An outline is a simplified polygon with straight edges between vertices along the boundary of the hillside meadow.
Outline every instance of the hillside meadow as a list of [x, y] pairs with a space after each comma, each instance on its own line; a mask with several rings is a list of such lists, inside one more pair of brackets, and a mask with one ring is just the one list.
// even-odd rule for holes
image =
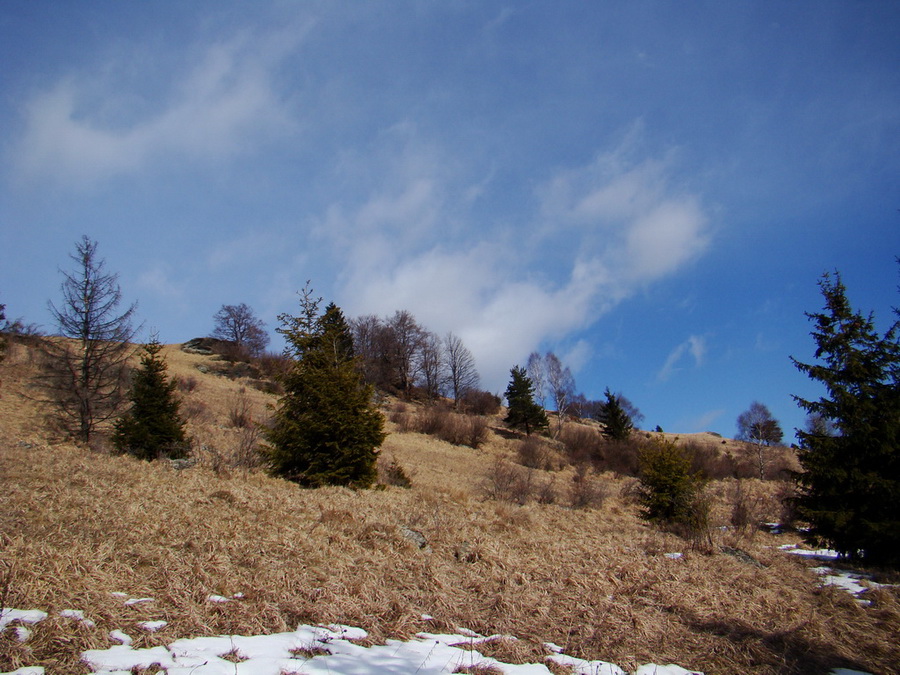
[[[609, 472], [588, 475], [595, 498], [584, 508], [573, 508], [570, 496], [576, 470], [562, 459], [528, 472], [534, 486], [551, 486], [555, 499], [542, 499], [540, 488], [521, 499], [503, 499], [496, 489], [498, 473], [518, 464], [522, 439], [505, 428], [499, 415], [485, 419], [485, 440], [476, 450], [403, 429], [400, 414], [427, 415], [420, 405], [383, 400], [389, 434], [379, 454], [383, 469], [400, 466], [412, 486], [383, 485], [363, 492], [334, 487], [306, 491], [252, 467], [253, 448], [276, 395], [253, 372], [244, 376], [216, 357], [185, 353], [175, 344], [164, 349], [171, 376], [177, 378], [197, 463], [180, 470], [167, 461], [144, 462], [113, 454], [102, 438], [90, 447], [75, 446], [55, 431], [47, 410], [34, 401], [41, 357], [27, 344], [13, 343], [0, 374], [0, 606], [47, 611], [48, 618], [32, 627], [27, 641], [11, 625], [0, 634], [0, 671], [43, 665], [48, 673], [88, 673], [80, 655], [86, 650], [109, 648], [111, 630], [122, 629], [135, 638], [135, 648], [167, 644], [176, 638], [221, 635], [257, 635], [294, 630], [298, 624], [345, 624], [366, 629], [371, 645], [421, 632], [468, 630], [519, 637], [482, 645], [481, 651], [511, 663], [542, 663], [550, 641], [575, 657], [608, 660], [631, 672], [643, 663], [674, 663], [702, 673], [825, 673], [840, 667], [875, 673], [900, 673], [900, 606], [897, 588], [879, 587], [865, 593], [867, 604], [838, 587], [822, 585], [813, 562], [778, 549], [801, 541], [796, 533], [772, 534], [751, 524], [780, 519], [783, 485], [775, 481], [721, 479], [707, 484], [712, 516], [707, 539], [692, 542], [654, 528], [639, 517], [634, 478]], [[742, 450], [735, 442], [706, 435], [690, 439], [722, 452]], [[749, 506], [751, 527], [737, 529], [732, 523], [737, 501]], [[167, 621], [163, 629], [149, 633], [137, 624], [149, 620]], [[93, 625], [59, 614], [67, 609], [80, 609]], [[153, 601], [126, 604], [119, 594]]]

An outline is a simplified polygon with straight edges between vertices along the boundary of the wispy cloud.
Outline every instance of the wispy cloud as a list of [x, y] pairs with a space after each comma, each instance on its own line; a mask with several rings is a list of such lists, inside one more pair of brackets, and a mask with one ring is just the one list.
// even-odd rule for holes
[[708, 430], [713, 427], [714, 423], [726, 412], [724, 409], [714, 409], [706, 412], [684, 424], [682, 428], [687, 429], [689, 433], [697, 433]]
[[[368, 158], [367, 171], [345, 166], [345, 174], [355, 184], [349, 194], [369, 194], [366, 201], [351, 206], [337, 201], [329, 206], [315, 231], [344, 262], [338, 286], [348, 313], [370, 312], [382, 315], [408, 308], [424, 325], [440, 333], [450, 329], [462, 337], [476, 356], [486, 384], [506, 380], [509, 367], [544, 342], [560, 340], [588, 326], [643, 285], [675, 272], [702, 253], [708, 242], [705, 215], [695, 195], [675, 193], [668, 185], [668, 163], [649, 160], [630, 166], [606, 154], [589, 166], [563, 171], [536, 189], [539, 207], [521, 227], [499, 226], [478, 211], [479, 202], [466, 199], [476, 170], [464, 171], [452, 152], [420, 138], [413, 127], [400, 126], [384, 134]], [[489, 181], [480, 188], [488, 192], [493, 186]]]
[[679, 366], [685, 358], [692, 358], [695, 367], [702, 366], [707, 349], [706, 340], [701, 336], [691, 335], [688, 339], [675, 347], [668, 356], [663, 366], [657, 374], [657, 379], [663, 382], [669, 380], [674, 373], [681, 369]]
[[292, 128], [291, 117], [273, 82], [275, 68], [296, 46], [302, 35], [303, 30], [289, 38], [278, 33], [268, 36], [263, 47], [247, 33], [206, 46], [192, 62], [183, 63], [185, 72], [158, 100], [144, 97], [142, 75], [129, 77], [118, 71], [114, 64], [102, 70], [106, 75], [71, 74], [32, 96], [24, 105], [24, 130], [21, 140], [13, 147], [11, 159], [20, 181], [52, 178], [60, 184], [82, 187], [122, 174], [135, 173], [159, 158], [217, 160], [247, 149], [252, 142]]

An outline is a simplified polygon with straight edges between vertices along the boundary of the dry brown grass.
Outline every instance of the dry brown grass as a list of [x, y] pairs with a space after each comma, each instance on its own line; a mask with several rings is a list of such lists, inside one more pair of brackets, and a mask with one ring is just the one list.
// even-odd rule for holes
[[[897, 672], [900, 605], [895, 591], [879, 590], [871, 607], [863, 607], [844, 591], [819, 587], [807, 563], [773, 549], [791, 536], [717, 534], [716, 544], [743, 548], [764, 566], [750, 565], [726, 554], [701, 555], [687, 551], [683, 539], [656, 531], [639, 519], [624, 479], [600, 476], [610, 487], [601, 507], [582, 511], [530, 502], [523, 506], [481, 499], [476, 491], [496, 457], [514, 457], [514, 443], [492, 432], [480, 450], [457, 446], [417, 433], [391, 433], [382, 450], [409, 471], [413, 487], [355, 492], [337, 487], [310, 491], [247, 469], [216, 472], [202, 464], [187, 470], [92, 451], [48, 438], [33, 405], [19, 396], [31, 371], [27, 359], [15, 355], [0, 367], [3, 384], [0, 413], [0, 572], [10, 581], [6, 602], [15, 608], [40, 608], [51, 614], [24, 644], [9, 629], [0, 636], [0, 671], [41, 664], [51, 673], [85, 673], [80, 651], [109, 647], [108, 631], [122, 628], [140, 648], [198, 635], [262, 633], [294, 629], [298, 623], [346, 623], [367, 629], [373, 640], [465, 627], [483, 634], [514, 634], [520, 642], [497, 641], [491, 656], [537, 658], [543, 641], [556, 642], [572, 655], [615, 662], [629, 669], [646, 662], [673, 663], [710, 673], [812, 673], [843, 665], [875, 673]], [[238, 431], [227, 422], [230, 402], [242, 383], [196, 369], [206, 358], [168, 350], [170, 373], [195, 376], [197, 385], [183, 396], [199, 398], [208, 408], [209, 420], [191, 423], [191, 433], [224, 448]], [[712, 483], [714, 525], [729, 522], [733, 484]], [[61, 609], [80, 609], [97, 624], [90, 628], [59, 616]], [[145, 633], [136, 623], [150, 618], [169, 621], [159, 633]], [[403, 527], [420, 532], [428, 542], [422, 549], [405, 538]], [[129, 607], [112, 592], [155, 599]], [[273, 399], [247, 386], [258, 411]], [[209, 602], [208, 596], [238, 594], [244, 597], [225, 603]], [[572, 468], [556, 473], [560, 481], [571, 481]], [[765, 492], [767, 484], [756, 481], [744, 487]], [[664, 555], [684, 550], [678, 561]]]

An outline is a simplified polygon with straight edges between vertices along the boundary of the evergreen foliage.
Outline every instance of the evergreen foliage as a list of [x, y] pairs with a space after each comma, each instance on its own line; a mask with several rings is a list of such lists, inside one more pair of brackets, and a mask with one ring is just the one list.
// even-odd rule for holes
[[133, 375], [130, 393], [131, 406], [129, 411], [116, 421], [113, 436], [113, 443], [118, 450], [148, 461], [163, 456], [175, 459], [185, 457], [189, 447], [184, 428], [185, 424], [179, 413], [180, 402], [175, 393], [176, 383], [167, 377], [167, 364], [160, 354], [162, 346], [154, 336], [144, 348], [141, 358], [141, 366]]
[[308, 487], [336, 484], [359, 488], [370, 487], [376, 478], [376, 450], [384, 440], [383, 417], [372, 403], [373, 389], [364, 383], [355, 358], [351, 333], [340, 309], [331, 303], [321, 315], [318, 309], [321, 299], [314, 299], [308, 285], [301, 294], [301, 314], [297, 317], [282, 314], [280, 330], [288, 344], [286, 352], [293, 360], [289, 371], [280, 378], [285, 392], [276, 409], [272, 427], [265, 433], [269, 446], [264, 452], [272, 473]]
[[799, 459], [803, 469], [797, 476], [799, 492], [796, 503], [798, 515], [810, 525], [808, 540], [817, 545], [826, 545], [845, 555], [876, 564], [900, 565], [900, 394], [900, 322], [896, 322], [882, 335], [875, 329], [873, 315], [864, 316], [851, 308], [840, 276], [825, 274], [819, 284], [825, 301], [823, 312], [806, 314], [813, 321], [817, 363], [807, 364], [791, 359], [798, 369], [823, 385], [827, 393], [817, 400], [795, 399], [818, 423], [797, 434], [800, 441]]
[[642, 515], [645, 519], [666, 524], [678, 524], [692, 526], [698, 515], [697, 500], [704, 483], [698, 474], [693, 472], [691, 458], [684, 449], [667, 440], [655, 439], [640, 448], [639, 456], [640, 502], [643, 508]]
[[595, 418], [604, 425], [602, 432], [608, 439], [620, 441], [628, 439], [634, 427], [631, 417], [620, 402], [620, 397], [614, 394], [607, 388], [605, 392], [606, 402], [602, 404]]
[[516, 366], [511, 369], [511, 380], [505, 393], [508, 406], [508, 410], [505, 421], [510, 427], [523, 429], [529, 436], [532, 430], [538, 430], [549, 427], [549, 423], [544, 409], [533, 400], [533, 385], [524, 368]]

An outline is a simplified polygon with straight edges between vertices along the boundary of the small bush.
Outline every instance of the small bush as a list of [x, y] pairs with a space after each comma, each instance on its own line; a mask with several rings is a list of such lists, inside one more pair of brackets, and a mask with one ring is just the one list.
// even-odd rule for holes
[[570, 507], [574, 509], [600, 508], [607, 495], [605, 487], [590, 475], [589, 465], [583, 463], [577, 467], [570, 486], [569, 499]]
[[527, 469], [498, 457], [492, 464], [488, 474], [482, 484], [482, 491], [485, 497], [496, 500], [512, 502], [523, 506], [531, 499], [534, 488], [533, 472]]
[[175, 380], [177, 388], [180, 392], [187, 393], [194, 392], [199, 383], [196, 377], [192, 375], [188, 375], [190, 376], [173, 378]]
[[533, 436], [529, 436], [518, 443], [517, 450], [518, 462], [528, 468], [548, 471], [556, 469], [555, 454], [545, 441]]
[[463, 410], [471, 414], [487, 416], [497, 414], [501, 406], [501, 401], [499, 397], [487, 391], [475, 390], [469, 390], [461, 399], [461, 406]]
[[253, 424], [252, 403], [246, 392], [245, 388], [241, 387], [237, 393], [233, 394], [229, 402], [228, 419], [231, 426], [237, 428], [245, 428], [249, 427]]
[[752, 495], [745, 484], [745, 480], [738, 479], [734, 484], [731, 495], [731, 506], [730, 523], [735, 530], [742, 534], [752, 533], [757, 530], [762, 521], [763, 503], [760, 497]]
[[414, 431], [434, 436], [451, 444], [467, 446], [474, 448], [480, 447], [488, 439], [488, 425], [485, 419], [478, 416], [455, 413], [441, 405], [434, 405], [427, 408], [417, 416], [406, 412], [392, 414], [391, 419], [397, 424], [401, 431]]
[[390, 460], [378, 462], [378, 482], [383, 485], [387, 485], [405, 488], [411, 488], [412, 482], [400, 464], [395, 459], [391, 458]]
[[595, 462], [597, 469], [611, 471], [621, 476], [637, 476], [639, 469], [639, 456], [643, 443], [634, 438], [619, 441], [606, 441], [602, 447], [601, 456]]
[[587, 462], [597, 462], [602, 459], [604, 443], [601, 434], [595, 429], [578, 424], [568, 424], [563, 427], [559, 435], [558, 439], [565, 447], [570, 460], [577, 465]]
[[642, 447], [639, 456], [640, 500], [643, 518], [661, 525], [691, 539], [697, 538], [708, 532], [709, 502], [702, 494], [703, 482], [699, 475], [691, 470], [691, 459], [685, 450], [670, 441], [657, 440]]
[[736, 463], [734, 457], [729, 453], [723, 453], [718, 447], [689, 441], [682, 446], [691, 460], [691, 471], [707, 479], [718, 480], [734, 476], [736, 472]]

